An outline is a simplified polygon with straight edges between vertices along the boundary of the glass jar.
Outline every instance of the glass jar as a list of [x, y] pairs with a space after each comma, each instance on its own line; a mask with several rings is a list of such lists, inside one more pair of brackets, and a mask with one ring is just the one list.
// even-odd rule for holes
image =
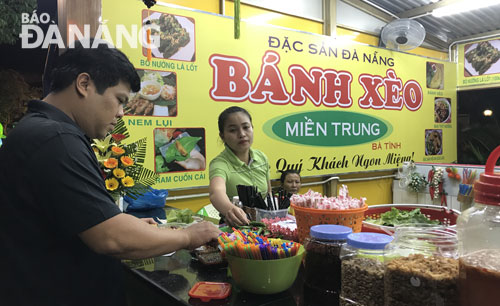
[[412, 306], [431, 305], [454, 306], [458, 305], [458, 241], [456, 232], [453, 228], [435, 225], [421, 224], [396, 227], [393, 241], [386, 246], [384, 257], [385, 267], [384, 278], [385, 282], [384, 291], [385, 306], [394, 306], [398, 305]]
[[361, 305], [366, 306], [370, 305], [382, 306], [384, 295], [384, 266], [383, 262], [384, 258], [384, 248], [388, 243], [392, 241], [393, 237], [385, 234], [361, 232], [348, 235], [347, 242], [341, 249], [341, 282], [340, 305]]
[[347, 236], [352, 233], [352, 228], [340, 225], [321, 224], [310, 227], [310, 238], [306, 238], [304, 244], [306, 250], [305, 263], [305, 298], [311, 302], [314, 295], [315, 304], [321, 304], [338, 305], [338, 296], [340, 288], [340, 254], [341, 248], [346, 242]]
[[485, 172], [480, 175], [479, 179], [474, 185], [474, 201], [473, 206], [462, 213], [457, 220], [457, 228], [460, 245], [459, 274], [460, 306], [488, 306], [499, 305], [500, 301], [500, 187], [500, 173], [494, 173], [494, 167], [500, 155], [500, 145], [490, 155], [486, 163]]

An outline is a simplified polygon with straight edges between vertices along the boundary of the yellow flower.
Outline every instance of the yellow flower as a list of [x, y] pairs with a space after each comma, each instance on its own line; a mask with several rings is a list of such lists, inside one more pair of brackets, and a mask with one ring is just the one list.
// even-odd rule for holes
[[106, 168], [112, 169], [118, 166], [118, 160], [114, 158], [108, 158], [108, 159], [103, 162], [105, 163], [103, 163]]
[[133, 159], [127, 156], [123, 156], [120, 158], [121, 162], [125, 165], [123, 166], [129, 167], [127, 166], [132, 166], [134, 163]]
[[[107, 152], [104, 154], [99, 153], [101, 152], [96, 152], [96, 157], [99, 163], [104, 163], [107, 159], [111, 157], [111, 153], [113, 152]], [[94, 146], [94, 151], [96, 151], [96, 149]]]
[[92, 147], [97, 148], [99, 151], [103, 153], [107, 151], [109, 147], [114, 145], [112, 141], [113, 140], [112, 135], [108, 135], [105, 139], [102, 140], [98, 139], [94, 139], [93, 142]]
[[111, 149], [114, 156], [119, 156], [125, 153], [125, 150], [122, 148], [117, 146], [113, 146]]
[[117, 178], [121, 178], [125, 177], [125, 171], [123, 169], [117, 168], [113, 170], [113, 175]]
[[125, 177], [121, 180], [122, 184], [126, 187], [133, 187], [135, 184], [134, 179], [132, 177], [128, 176]]
[[111, 179], [106, 179], [105, 182], [107, 190], [113, 191], [117, 189], [119, 185], [119, 181], [114, 178], [109, 178]]

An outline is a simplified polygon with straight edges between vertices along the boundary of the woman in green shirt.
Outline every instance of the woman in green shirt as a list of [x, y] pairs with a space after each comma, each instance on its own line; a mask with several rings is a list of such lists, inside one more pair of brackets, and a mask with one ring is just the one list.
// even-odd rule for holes
[[270, 180], [269, 163], [265, 154], [258, 150], [250, 148], [253, 142], [253, 128], [251, 116], [246, 110], [240, 107], [234, 106], [228, 108], [221, 113], [218, 120], [219, 134], [225, 145], [225, 150], [210, 162], [209, 171], [210, 184], [209, 188], [210, 198], [211, 202], [214, 206], [230, 225], [239, 225], [248, 224], [249, 221], [244, 211], [231, 203], [232, 198], [238, 195], [237, 190], [237, 185], [241, 185], [256, 186], [258, 191], [264, 196], [271, 190]]

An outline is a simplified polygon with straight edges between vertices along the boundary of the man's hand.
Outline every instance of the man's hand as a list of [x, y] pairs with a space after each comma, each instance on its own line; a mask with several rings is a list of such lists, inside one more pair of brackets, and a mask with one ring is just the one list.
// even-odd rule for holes
[[202, 221], [204, 222], [196, 223], [182, 230], [186, 233], [187, 237], [189, 237], [189, 241], [187, 249], [191, 250], [196, 248], [218, 238], [218, 236], [221, 232], [216, 225], [212, 223], [207, 221]]

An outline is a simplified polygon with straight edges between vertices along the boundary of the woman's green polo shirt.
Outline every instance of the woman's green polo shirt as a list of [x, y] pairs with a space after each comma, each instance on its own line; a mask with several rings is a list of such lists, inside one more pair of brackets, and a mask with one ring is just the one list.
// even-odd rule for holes
[[209, 176], [210, 180], [214, 177], [222, 177], [226, 183], [226, 193], [230, 200], [232, 200], [233, 196], [238, 196], [237, 185], [256, 186], [259, 192], [264, 196], [268, 193], [268, 182], [270, 178], [270, 169], [267, 157], [264, 153], [256, 149], [250, 148], [250, 162], [248, 166], [236, 156], [229, 147], [226, 147], [224, 151], [222, 152], [210, 162], [209, 169]]

